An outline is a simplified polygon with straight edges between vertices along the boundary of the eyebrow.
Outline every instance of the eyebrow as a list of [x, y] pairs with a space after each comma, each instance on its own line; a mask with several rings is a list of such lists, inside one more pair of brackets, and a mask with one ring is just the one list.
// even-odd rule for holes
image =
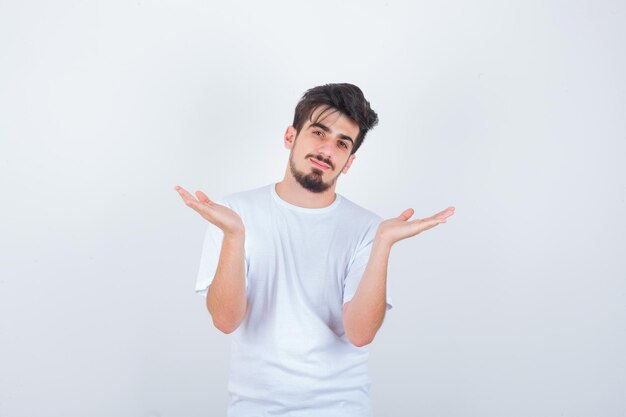
[[[316, 127], [317, 127], [323, 130], [328, 133], [330, 133], [331, 129], [321, 123], [317, 122], [310, 124], [309, 128]], [[338, 135], [340, 139], [350, 141], [354, 146], [354, 142], [353, 140], [350, 136], [342, 134]]]

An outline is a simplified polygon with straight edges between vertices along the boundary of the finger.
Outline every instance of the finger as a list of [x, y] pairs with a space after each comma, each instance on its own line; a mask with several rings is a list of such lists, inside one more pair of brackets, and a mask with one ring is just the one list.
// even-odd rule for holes
[[455, 210], [455, 208], [451, 206], [444, 210], [430, 217], [430, 219], [439, 219], [444, 221], [445, 223], [445, 219], [446, 219], [454, 214]]
[[204, 203], [210, 203], [212, 202], [203, 192], [198, 190], [198, 191], [195, 193], [198, 198], [198, 200]]
[[175, 189], [179, 194], [183, 195], [181, 194], [187, 193], [188, 195], [188, 192], [182, 187], [177, 185], [176, 187], [175, 185]]
[[430, 229], [436, 226], [441, 223], [443, 222], [439, 220], [430, 218], [432, 219], [417, 219], [411, 222], [410, 222], [414, 228], [414, 233], [417, 234]]
[[414, 213], [414, 211], [412, 208], [408, 208], [399, 215], [398, 218], [403, 220], [406, 221], [412, 217]]
[[454, 213], [455, 209], [456, 208], [452, 207], [453, 206], [449, 207], [436, 214], [435, 216], [445, 215], [448, 216]]
[[177, 187], [177, 190], [182, 199], [188, 204], [186, 205], [190, 205], [190, 203], [197, 203], [197, 200], [195, 199], [193, 195], [192, 195], [183, 188], [181, 187]]
[[183, 188], [181, 187], [180, 186], [178, 190], [177, 190], [180, 196], [185, 200], [195, 200], [195, 198], [187, 191]]

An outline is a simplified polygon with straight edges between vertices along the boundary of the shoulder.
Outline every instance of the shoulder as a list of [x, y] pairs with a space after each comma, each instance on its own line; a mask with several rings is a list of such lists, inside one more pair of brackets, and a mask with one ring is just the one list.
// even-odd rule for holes
[[342, 201], [340, 207], [342, 211], [342, 216], [351, 221], [357, 223], [360, 227], [364, 227], [368, 229], [377, 227], [383, 220], [381, 216], [374, 212], [361, 206], [342, 195]]
[[244, 207], [253, 204], [259, 204], [264, 199], [270, 198], [270, 185], [266, 185], [264, 186], [242, 191], [235, 192], [224, 196], [218, 202], [232, 208], [237, 207]]

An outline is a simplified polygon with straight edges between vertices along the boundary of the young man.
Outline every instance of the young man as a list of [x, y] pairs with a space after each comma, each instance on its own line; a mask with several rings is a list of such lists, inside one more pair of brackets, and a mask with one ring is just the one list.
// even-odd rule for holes
[[203, 295], [215, 326], [224, 333], [233, 333], [230, 380], [228, 386], [231, 400], [228, 417], [282, 416], [341, 417], [373, 416], [368, 393], [370, 382], [367, 370], [368, 344], [372, 342], [392, 302], [386, 291], [387, 264], [392, 244], [443, 223], [455, 210], [451, 207], [431, 217], [409, 221], [414, 212], [409, 208], [397, 217], [385, 220], [334, 192], [340, 173], [347, 174], [368, 131], [377, 124], [378, 118], [359, 88], [350, 84], [328, 84], [308, 90], [297, 105], [293, 123], [284, 133], [284, 146], [291, 151], [283, 181], [248, 191], [231, 194], [217, 204], [200, 191], [194, 196], [180, 187], [176, 187], [183, 200], [209, 222], [195, 290]]

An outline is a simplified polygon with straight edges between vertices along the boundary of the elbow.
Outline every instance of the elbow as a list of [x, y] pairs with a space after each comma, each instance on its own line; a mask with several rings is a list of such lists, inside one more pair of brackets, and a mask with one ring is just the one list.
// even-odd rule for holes
[[214, 327], [220, 331], [225, 334], [229, 334], [235, 331], [243, 320], [245, 314], [239, 314], [235, 315], [231, 314], [226, 315], [222, 313], [212, 312], [209, 310]]
[[372, 342], [376, 334], [376, 330], [364, 326], [353, 321], [348, 308], [349, 302], [344, 304], [343, 317], [343, 326], [346, 337], [350, 343], [356, 347], [364, 347]]
[[213, 318], [213, 323], [214, 327], [218, 329], [220, 331], [225, 334], [229, 334], [235, 331], [239, 326], [240, 322], [234, 323], [224, 323], [217, 321]]
[[233, 332], [237, 329], [238, 326], [229, 326], [219, 325], [214, 322], [214, 326], [223, 333], [225, 334], [229, 334]]
[[233, 310], [233, 309], [216, 308], [214, 304], [209, 303], [208, 296], [206, 305], [214, 326], [216, 328], [224, 334], [230, 334], [236, 330], [244, 319], [246, 312], [246, 305], [245, 301], [242, 307]]
[[373, 335], [371, 336], [363, 334], [358, 335], [346, 329], [346, 336], [350, 343], [356, 347], [363, 347], [370, 344], [373, 341], [374, 337]]
[[348, 337], [348, 339], [353, 346], [358, 347], [363, 347], [370, 344], [373, 340], [373, 338], [364, 338]]

